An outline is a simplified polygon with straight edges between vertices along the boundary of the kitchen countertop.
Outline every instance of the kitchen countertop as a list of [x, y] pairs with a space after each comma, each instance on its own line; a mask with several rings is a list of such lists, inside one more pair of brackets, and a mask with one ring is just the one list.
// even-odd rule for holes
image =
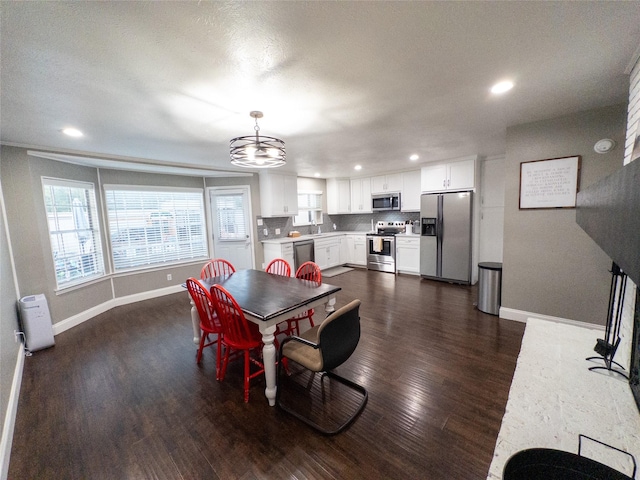
[[[313, 240], [326, 238], [343, 235], [366, 235], [374, 232], [366, 231], [335, 231], [319, 234], [308, 234], [297, 237], [282, 237], [262, 240], [261, 243], [266, 244], [278, 244], [291, 243], [308, 240]], [[420, 238], [420, 234], [408, 233], [400, 233], [395, 236], [411, 238], [414, 237]]]
[[335, 236], [359, 234], [364, 235], [372, 232], [354, 231], [335, 231], [326, 233], [302, 235], [298, 237], [284, 237], [269, 239], [262, 240], [261, 243], [266, 244], [277, 244], [292, 243], [307, 240], [314, 240], [333, 237]]

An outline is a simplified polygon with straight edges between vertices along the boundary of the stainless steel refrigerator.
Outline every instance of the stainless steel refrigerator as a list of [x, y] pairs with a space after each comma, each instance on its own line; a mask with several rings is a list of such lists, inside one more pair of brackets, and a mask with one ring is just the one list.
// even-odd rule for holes
[[470, 284], [471, 280], [472, 236], [472, 192], [454, 192], [438, 194], [425, 194], [421, 195], [420, 272], [422, 277], [459, 283]]

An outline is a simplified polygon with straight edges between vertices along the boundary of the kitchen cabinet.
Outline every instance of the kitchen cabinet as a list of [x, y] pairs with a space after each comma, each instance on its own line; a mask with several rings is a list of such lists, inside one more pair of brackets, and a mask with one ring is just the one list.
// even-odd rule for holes
[[295, 263], [294, 260], [294, 256], [293, 241], [278, 243], [263, 243], [264, 263], [264, 268], [273, 260], [277, 258], [282, 258], [288, 262], [292, 269], [292, 275]]
[[364, 178], [354, 179], [350, 180], [351, 198], [351, 213], [372, 213], [371, 186], [371, 178]]
[[351, 257], [347, 237], [346, 235], [340, 237], [340, 265], [350, 263], [350, 259]]
[[348, 253], [342, 263], [346, 263], [358, 266], [366, 267], [366, 259], [367, 255], [366, 248], [366, 234], [346, 234], [346, 248]]
[[442, 164], [425, 166], [421, 170], [421, 188], [422, 192], [428, 192], [454, 190], [465, 190], [475, 188], [475, 171], [476, 159], [475, 158], [460, 161]]
[[406, 273], [418, 275], [420, 274], [420, 235], [408, 236], [396, 235], [396, 272], [401, 273]]
[[260, 172], [259, 179], [260, 191], [261, 213], [262, 217], [290, 217], [298, 214], [297, 176], [294, 174], [282, 173]]
[[320, 268], [322, 270], [340, 265], [340, 236], [333, 236], [333, 237], [317, 239], [314, 240], [314, 252], [315, 262]]
[[371, 177], [371, 194], [393, 192], [400, 192], [403, 186], [402, 183], [402, 174], [391, 174], [379, 176]]
[[403, 211], [420, 211], [421, 181], [421, 173], [419, 169], [415, 171], [405, 172], [402, 175], [401, 209]]
[[351, 206], [351, 196], [350, 179], [327, 179], [327, 202], [328, 214], [346, 214], [351, 213], [350, 204]]

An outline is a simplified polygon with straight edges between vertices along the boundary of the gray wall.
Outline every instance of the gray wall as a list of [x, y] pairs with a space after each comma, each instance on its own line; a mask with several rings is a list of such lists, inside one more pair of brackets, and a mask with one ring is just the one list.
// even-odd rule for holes
[[[27, 156], [25, 149], [4, 146], [2, 150], [2, 185], [19, 287], [22, 295], [45, 294], [47, 299], [53, 323], [67, 318], [105, 302], [112, 298], [110, 281], [106, 279], [78, 289], [72, 289], [57, 296], [55, 291], [56, 283], [54, 265], [50, 244], [44, 204], [41, 176], [91, 182], [97, 186], [98, 178], [96, 169]], [[96, 189], [97, 204], [100, 210], [100, 198]], [[107, 251], [104, 243], [102, 251]]]
[[[622, 167], [625, 135], [626, 105], [620, 105], [574, 114], [550, 120], [507, 128], [505, 190], [504, 245], [502, 307], [579, 321], [604, 325], [607, 315], [611, 261], [575, 222], [575, 209], [518, 210], [520, 162], [581, 155], [580, 187], [585, 187]], [[601, 138], [612, 138], [618, 143], [617, 148], [606, 154], [596, 154], [593, 149], [594, 144]]]
[[[4, 215], [0, 214], [0, 432], [4, 427], [13, 378], [20, 346], [14, 339], [14, 332], [18, 327], [16, 304], [19, 295], [15, 288], [9, 249], [9, 243], [6, 235]], [[0, 165], [0, 179], [4, 173]], [[1, 156], [5, 147], [0, 147]]]
[[[168, 186], [195, 188], [218, 185], [251, 185], [253, 217], [260, 214], [258, 176], [210, 178], [155, 174], [92, 168], [29, 156], [26, 149], [3, 146], [0, 158], [2, 169], [2, 186], [18, 279], [18, 283], [22, 295], [45, 293], [54, 324], [95, 307], [113, 299], [178, 285], [190, 276], [199, 276], [201, 262], [175, 266], [168, 266], [131, 274], [118, 274], [90, 284], [60, 292], [55, 291], [56, 282], [51, 249], [49, 244], [41, 181], [42, 176], [90, 182], [95, 183], [99, 217], [104, 231], [106, 225], [102, 218], [102, 196], [98, 184], [113, 184]], [[107, 244], [103, 243], [105, 270], [110, 271]], [[256, 247], [256, 261], [262, 261], [262, 247]], [[167, 276], [170, 272], [174, 280], [167, 282]]]

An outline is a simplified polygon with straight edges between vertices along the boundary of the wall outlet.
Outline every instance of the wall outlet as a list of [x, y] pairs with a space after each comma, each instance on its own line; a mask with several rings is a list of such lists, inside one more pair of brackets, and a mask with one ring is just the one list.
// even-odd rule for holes
[[268, 236], [268, 229], [265, 228], [263, 231], [263, 235], [266, 236]]
[[262, 226], [263, 224], [263, 220], [260, 218], [258, 218], [257, 221], [257, 226]]
[[167, 274], [167, 281], [171, 281], [172, 279], [172, 274]]
[[280, 234], [280, 229], [278, 228], [275, 229], [275, 234], [278, 235]]

